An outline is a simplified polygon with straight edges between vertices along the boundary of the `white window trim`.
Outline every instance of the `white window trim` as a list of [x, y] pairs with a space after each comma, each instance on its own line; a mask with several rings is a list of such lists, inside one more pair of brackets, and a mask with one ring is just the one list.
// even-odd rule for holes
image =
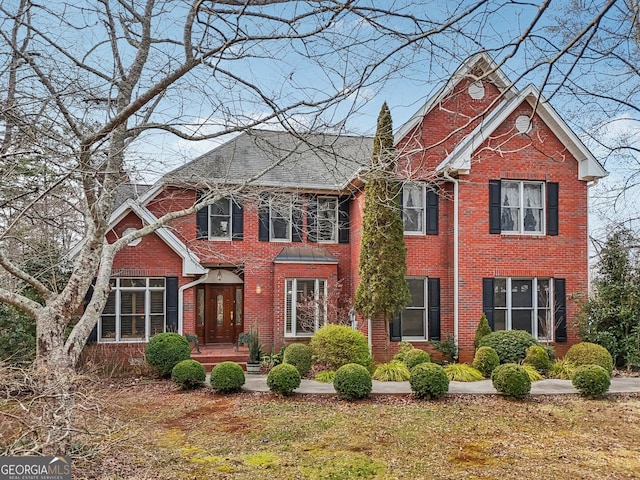
[[212, 235], [211, 230], [212, 230], [211, 219], [212, 216], [211, 209], [213, 205], [208, 206], [208, 240], [225, 241], [231, 241], [233, 233], [233, 206], [231, 198], [221, 198], [219, 201], [225, 200], [229, 202], [229, 206], [228, 235], [226, 236], [216, 236]]
[[[151, 300], [150, 291], [163, 291], [164, 319], [164, 329], [166, 332], [166, 279], [163, 277], [115, 277], [116, 284], [111, 291], [115, 296], [115, 313], [113, 316], [115, 320], [115, 337], [102, 337], [102, 313], [99, 318], [97, 326], [98, 332], [97, 342], [101, 343], [123, 343], [148, 342], [150, 337], [151, 325]], [[144, 337], [121, 339], [121, 291], [145, 291], [145, 333]], [[129, 279], [131, 278], [144, 278], [146, 282], [144, 287], [120, 287], [120, 283], [121, 279]], [[163, 287], [149, 287], [149, 281], [157, 279], [162, 279], [165, 283]]]
[[428, 277], [412, 276], [405, 278], [408, 280], [412, 279], [415, 280], [423, 280], [423, 293], [424, 307], [405, 307], [401, 313], [401, 318], [405, 310], [423, 310], [423, 318], [424, 336], [406, 336], [402, 335], [402, 325], [401, 326], [401, 341], [418, 342], [423, 342], [428, 340]]
[[317, 237], [317, 242], [323, 244], [334, 244], [338, 243], [338, 239], [339, 231], [338, 227], [339, 221], [339, 213], [338, 206], [339, 202], [337, 197], [328, 197], [318, 197], [317, 211], [321, 210], [320, 209], [320, 202], [324, 200], [327, 201], [332, 201], [335, 203], [334, 212], [333, 232], [333, 240], [321, 240], [320, 237], [321, 237], [320, 218], [318, 214], [316, 219]]
[[[532, 336], [540, 341], [553, 342], [555, 337], [555, 330], [554, 285], [553, 278], [549, 277], [496, 277], [496, 279], [506, 280], [506, 307], [494, 307], [494, 310], [500, 310], [505, 311], [505, 330], [512, 330], [512, 314], [513, 310], [512, 301], [512, 280], [532, 280], [532, 308], [533, 312], [532, 327]], [[551, 338], [541, 337], [538, 331], [538, 314], [539, 308], [537, 296], [538, 284], [538, 280], [544, 280], [549, 282], [549, 287], [548, 298], [549, 306], [547, 310], [551, 316]]]
[[[403, 185], [403, 195], [402, 197], [403, 203], [401, 206], [403, 218], [403, 229], [404, 235], [410, 236], [413, 235], [425, 235], [426, 231], [426, 220], [427, 222], [426, 213], [426, 184], [422, 183], [414, 182], [410, 182], [410, 183]], [[406, 230], [404, 219], [405, 202], [408, 197], [404, 191], [407, 186], [420, 188], [422, 191], [422, 203], [421, 207], [422, 215], [422, 228], [420, 231], [416, 230]], [[413, 210], [418, 210], [414, 206]]]
[[[284, 336], [287, 338], [299, 338], [310, 337], [322, 326], [327, 325], [327, 278], [285, 278], [284, 307]], [[316, 304], [319, 300], [320, 290], [320, 281], [324, 282], [324, 289], [323, 296], [325, 304], [323, 319], [319, 319], [320, 315], [316, 305], [315, 320], [315, 331], [297, 334], [297, 324], [296, 320], [297, 316], [297, 281], [314, 281], [314, 300]], [[287, 305], [289, 293], [287, 285], [291, 280], [291, 296], [295, 291], [296, 298], [291, 297], [291, 332], [287, 332]]]
[[[546, 235], [546, 217], [547, 213], [546, 200], [546, 185], [544, 181], [534, 181], [520, 180], [502, 179], [501, 182], [501, 187], [506, 183], [517, 183], [519, 187], [519, 225], [517, 231], [505, 230], [501, 229], [501, 233], [505, 235], [526, 235], [537, 236]], [[524, 184], [541, 185], [541, 201], [542, 205], [541, 208], [542, 212], [540, 220], [541, 222], [541, 229], [534, 231], [526, 231], [524, 228], [524, 220], [526, 209], [524, 205]], [[503, 206], [501, 198], [501, 215]]]
[[273, 211], [273, 203], [282, 201], [280, 199], [270, 199], [269, 202], [269, 238], [270, 242], [292, 242], [293, 218], [293, 199], [288, 200], [289, 204], [288, 229], [288, 238], [273, 238], [272, 234], [273, 232], [272, 223], [274, 218]]

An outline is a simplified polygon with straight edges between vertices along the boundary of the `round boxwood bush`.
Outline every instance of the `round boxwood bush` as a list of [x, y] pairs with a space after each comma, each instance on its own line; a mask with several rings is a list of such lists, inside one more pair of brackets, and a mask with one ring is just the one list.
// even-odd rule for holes
[[177, 363], [190, 358], [191, 350], [190, 346], [185, 337], [176, 333], [167, 332], [157, 334], [151, 337], [146, 347], [145, 354], [147, 363], [156, 368], [162, 376], [170, 376], [173, 369]]
[[528, 332], [520, 330], [500, 330], [484, 336], [480, 341], [480, 346], [487, 346], [493, 348], [498, 355], [501, 364], [508, 363], [519, 363], [525, 358], [527, 348], [533, 345], [538, 345], [538, 341]]
[[292, 343], [285, 348], [283, 359], [283, 363], [290, 364], [296, 367], [301, 377], [303, 377], [307, 375], [311, 369], [312, 359], [312, 350], [308, 345], [300, 343]]
[[301, 382], [301, 377], [299, 372], [295, 366], [287, 363], [283, 363], [272, 368], [269, 372], [267, 378], [267, 387], [273, 392], [287, 396], [292, 394], [294, 390], [300, 386]]
[[543, 347], [538, 345], [531, 345], [526, 351], [526, 355], [523, 363], [529, 365], [533, 367], [542, 374], [544, 374], [550, 369], [551, 365], [551, 361], [548, 354], [547, 350]]
[[198, 388], [204, 384], [206, 377], [206, 372], [204, 366], [196, 360], [191, 359], [187, 359], [176, 364], [173, 369], [171, 375], [172, 380], [183, 389], [191, 389]]
[[484, 377], [487, 378], [491, 376], [491, 372], [500, 364], [500, 360], [496, 351], [490, 347], [485, 346], [477, 348], [472, 366], [481, 372]]
[[351, 363], [341, 367], [336, 371], [333, 383], [334, 388], [340, 397], [347, 400], [353, 400], [362, 399], [368, 397], [372, 390], [372, 379], [368, 369], [360, 364]]
[[517, 398], [522, 398], [530, 392], [531, 388], [531, 381], [527, 372], [522, 366], [513, 363], [501, 364], [493, 370], [491, 377], [494, 388], [499, 392], [507, 396]]
[[570, 347], [565, 356], [565, 360], [569, 361], [576, 366], [589, 365], [598, 365], [603, 368], [611, 375], [613, 368], [613, 360], [611, 355], [603, 346], [588, 342], [581, 342]]
[[409, 370], [418, 365], [424, 363], [429, 363], [431, 360], [430, 355], [426, 351], [416, 348], [410, 350], [405, 353], [403, 361]]
[[600, 396], [606, 392], [610, 386], [610, 375], [604, 368], [598, 365], [583, 365], [576, 368], [572, 379], [572, 383], [582, 396], [595, 397]]
[[373, 360], [370, 354], [367, 339], [362, 333], [347, 326], [342, 326], [333, 324], [329, 324], [319, 329], [313, 336], [310, 343], [313, 353], [314, 359], [319, 363], [323, 364], [327, 369], [336, 370], [342, 366], [347, 364], [354, 363], [365, 366], [369, 372], [373, 372]]
[[432, 363], [421, 363], [411, 369], [410, 384], [412, 390], [417, 398], [432, 399], [438, 399], [447, 393], [449, 386], [449, 379], [442, 366]]
[[242, 367], [238, 364], [230, 361], [226, 361], [219, 364], [214, 367], [211, 373], [210, 380], [210, 384], [213, 389], [221, 393], [230, 393], [240, 391], [245, 382], [245, 375]]

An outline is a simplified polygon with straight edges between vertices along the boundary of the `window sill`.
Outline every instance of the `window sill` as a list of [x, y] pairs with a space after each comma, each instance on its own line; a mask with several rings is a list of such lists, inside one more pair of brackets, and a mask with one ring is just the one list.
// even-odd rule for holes
[[231, 242], [233, 238], [229, 237], [209, 237], [208, 240], [211, 241], [216, 241]]

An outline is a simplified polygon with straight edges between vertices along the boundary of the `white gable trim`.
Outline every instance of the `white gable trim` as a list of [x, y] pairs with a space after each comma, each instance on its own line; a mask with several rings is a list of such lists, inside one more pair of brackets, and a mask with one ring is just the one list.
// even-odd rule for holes
[[506, 99], [516, 93], [510, 93], [513, 85], [500, 69], [496, 62], [486, 52], [481, 52], [468, 58], [456, 71], [442, 88], [434, 95], [404, 124], [399, 128], [395, 135], [396, 144], [410, 133], [414, 128], [420, 124], [424, 117], [428, 113], [447, 96], [451, 93], [454, 88], [463, 78], [467, 77], [474, 68], [480, 67], [490, 80], [501, 90], [505, 93]]
[[590, 181], [604, 177], [609, 174], [579, 138], [541, 95], [534, 85], [529, 85], [514, 97], [498, 105], [447, 157], [436, 169], [439, 172], [447, 171], [451, 173], [468, 174], [471, 169], [471, 158], [473, 154], [523, 101], [527, 101], [535, 110], [535, 112], [554, 133], [572, 155], [579, 162], [578, 179], [584, 181]]
[[[177, 254], [182, 258], [182, 276], [201, 275], [208, 271], [200, 263], [200, 259], [192, 252], [167, 228], [161, 227], [154, 232]], [[132, 200], [128, 199], [113, 212], [109, 221], [109, 230], [122, 221], [129, 212], [136, 214], [145, 224], [151, 224], [159, 219], [149, 211]], [[69, 258], [73, 258], [78, 255], [84, 243], [84, 239], [71, 249], [68, 255]]]

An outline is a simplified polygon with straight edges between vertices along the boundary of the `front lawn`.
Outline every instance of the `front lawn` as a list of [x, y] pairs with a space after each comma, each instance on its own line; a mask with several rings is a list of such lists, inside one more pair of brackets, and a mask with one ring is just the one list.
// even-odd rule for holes
[[633, 395], [619, 396], [597, 401], [585, 400], [573, 395], [536, 397], [521, 401], [511, 401], [495, 396], [449, 396], [438, 402], [417, 401], [410, 396], [374, 396], [367, 401], [348, 403], [331, 396], [295, 396], [281, 399], [270, 394], [246, 393], [219, 396], [207, 389], [183, 392], [167, 381], [124, 382], [96, 386], [96, 393], [102, 400], [102, 410], [90, 423], [95, 434], [78, 447], [84, 458], [74, 460], [74, 479], [331, 479], [357, 478], [402, 479], [625, 479], [640, 478], [640, 397]]

